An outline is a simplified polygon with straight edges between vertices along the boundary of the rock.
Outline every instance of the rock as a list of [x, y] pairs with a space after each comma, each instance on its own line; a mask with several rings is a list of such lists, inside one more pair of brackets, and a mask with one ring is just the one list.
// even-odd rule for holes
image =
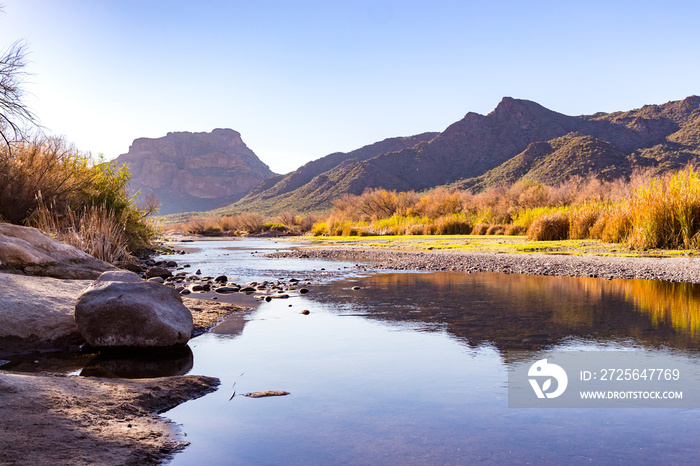
[[92, 347], [129, 347], [136, 348], [181, 346], [187, 343], [193, 333], [193, 322], [191, 313], [183, 304], [179, 293], [171, 288], [162, 286], [156, 283], [144, 282], [135, 274], [123, 271], [105, 272], [79, 296], [75, 306], [75, 319], [82, 336]]
[[228, 281], [228, 277], [225, 275], [220, 275], [214, 278], [214, 280], [215, 282], [220, 283], [225, 283]]
[[124, 269], [139, 274], [144, 272], [144, 270], [140, 265], [133, 263], [128, 263], [124, 265]]
[[300, 314], [307, 315], [311, 314], [310, 313], [310, 311], [308, 310], [304, 310], [300, 311]]
[[235, 293], [239, 292], [240, 288], [235, 287], [231, 287], [223, 286], [216, 289], [215, 290], [216, 293], [222, 294], [226, 294]]
[[270, 391], [262, 392], [255, 392], [249, 393], [242, 395], [244, 396], [252, 398], [257, 398], [273, 396], [285, 396], [290, 394], [289, 392], [277, 390], [268, 390]]
[[255, 292], [256, 290], [254, 287], [250, 286], [246, 286], [242, 288], [241, 287], [240, 292]]
[[302, 288], [298, 290], [300, 294], [305, 294], [309, 293], [310, 290], [306, 288]]
[[363, 288], [359, 286], [353, 286], [351, 289], [355, 291], [360, 290]]
[[176, 268], [178, 265], [176, 261], [171, 261], [173, 260], [165, 262], [167, 263], [164, 265], [169, 268]]
[[147, 281], [157, 283], [163, 284], [166, 281], [162, 278], [164, 277], [157, 276], [156, 277], [152, 277], [147, 280]]
[[93, 257], [73, 247], [55, 240], [37, 229], [5, 223], [0, 223], [0, 269], [7, 269], [19, 271], [29, 275], [44, 276], [67, 279], [95, 279], [103, 272], [110, 270], [117, 270], [114, 266]]
[[201, 275], [202, 273], [200, 269], [197, 269], [196, 273], [195, 271], [195, 275]]
[[211, 290], [211, 288], [209, 284], [195, 284], [190, 287], [191, 292], [206, 292]]
[[162, 277], [164, 279], [172, 276], [172, 272], [166, 268], [158, 266], [149, 268], [146, 272], [146, 278], [158, 277]]
[[73, 316], [76, 298], [92, 282], [88, 280], [65, 280], [46, 277], [38, 277], [0, 273], [0, 288], [3, 292], [0, 296], [0, 339], [10, 337], [16, 339], [27, 340], [25, 346], [23, 342], [14, 342], [7, 348], [0, 344], [0, 349], [3, 353], [20, 351], [36, 347], [55, 347], [83, 343]]

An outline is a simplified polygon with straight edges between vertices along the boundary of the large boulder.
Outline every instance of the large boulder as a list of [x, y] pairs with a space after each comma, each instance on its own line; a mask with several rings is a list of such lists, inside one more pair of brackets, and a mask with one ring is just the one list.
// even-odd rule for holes
[[21, 351], [28, 348], [55, 347], [83, 343], [73, 316], [76, 299], [90, 282], [89, 280], [64, 280], [46, 277], [37, 277], [14, 274], [0, 273], [0, 353], [5, 354]]
[[143, 281], [138, 275], [127, 271], [111, 271], [104, 273], [79, 296], [75, 306], [75, 320], [82, 336], [92, 347], [111, 348], [163, 348], [185, 345], [193, 333], [193, 321], [191, 312], [183, 304], [179, 293], [173, 289], [157, 283]]
[[21, 272], [29, 275], [46, 276], [65, 279], [95, 279], [102, 273], [109, 270], [117, 270], [114, 266], [95, 258], [72, 246], [60, 242], [34, 228], [27, 227], [0, 222], [0, 269]]

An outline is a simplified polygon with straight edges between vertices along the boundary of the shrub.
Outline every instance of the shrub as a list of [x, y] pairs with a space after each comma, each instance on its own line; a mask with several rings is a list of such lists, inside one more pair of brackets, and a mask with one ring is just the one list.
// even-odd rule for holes
[[487, 235], [502, 235], [504, 234], [506, 229], [506, 225], [501, 224], [497, 224], [495, 225], [490, 225], [486, 232]]
[[472, 236], [473, 235], [485, 235], [489, 229], [490, 225], [485, 223], [480, 223], [476, 225], [475, 225], [471, 231]]
[[258, 233], [262, 231], [264, 226], [265, 221], [264, 217], [260, 214], [254, 213], [242, 213], [237, 216], [238, 225], [238, 229], [245, 231], [248, 233]]
[[602, 207], [596, 220], [589, 230], [589, 238], [598, 239], [610, 243], [622, 243], [627, 242], [632, 227], [629, 200], [621, 200], [619, 201]]
[[570, 228], [569, 237], [572, 239], [584, 239], [591, 238], [591, 230], [600, 216], [602, 211], [601, 205], [596, 203], [585, 203], [571, 209], [569, 214], [570, 222]]
[[116, 216], [114, 212], [104, 207], [89, 206], [78, 213], [68, 211], [66, 215], [61, 216], [56, 212], [42, 205], [35, 213], [33, 220], [36, 227], [62, 242], [73, 246], [99, 259], [116, 264], [134, 262], [135, 260], [129, 250], [129, 239], [125, 233], [125, 220]]
[[434, 223], [436, 227], [436, 231], [435, 234], [441, 235], [470, 234], [473, 228], [471, 222], [463, 215], [453, 214], [438, 218]]
[[506, 225], [504, 232], [505, 235], [513, 236], [517, 236], [522, 235], [526, 233], [526, 229], [518, 225], [512, 224], [508, 225]]
[[327, 235], [329, 232], [328, 226], [326, 222], [322, 221], [314, 223], [310, 230], [311, 234], [315, 236]]
[[422, 197], [420, 199], [412, 210], [421, 215], [436, 219], [440, 217], [452, 214], [456, 214], [462, 211], [462, 199], [458, 191], [449, 192], [446, 188], [441, 187], [434, 190]]
[[529, 240], [541, 241], [556, 240], [563, 240], [568, 238], [569, 228], [569, 217], [567, 213], [563, 212], [554, 212], [556, 213], [546, 214], [534, 220], [527, 232], [527, 236]]
[[288, 231], [288, 229], [284, 224], [277, 222], [267, 222], [263, 224], [262, 230], [265, 231], [273, 230], [274, 231], [282, 231], [280, 232]]
[[[120, 234], [127, 242], [128, 249], [132, 251], [147, 245], [157, 233], [157, 228], [147, 217], [157, 209], [157, 204], [151, 199], [140, 209], [135, 206], [135, 199], [128, 195], [126, 187], [130, 177], [126, 167], [117, 170], [114, 164], [94, 162], [89, 155], [83, 155], [61, 138], [38, 138], [32, 141], [13, 143], [11, 152], [8, 147], [0, 148], [0, 216], [11, 223], [24, 224], [35, 226], [48, 225], [45, 209], [49, 209], [55, 217], [57, 229], [72, 228], [77, 232], [89, 234], [89, 227], [93, 218], [101, 218], [95, 212], [101, 212], [102, 217], [113, 219], [120, 225]], [[80, 224], [82, 215], [88, 215], [81, 229]]]

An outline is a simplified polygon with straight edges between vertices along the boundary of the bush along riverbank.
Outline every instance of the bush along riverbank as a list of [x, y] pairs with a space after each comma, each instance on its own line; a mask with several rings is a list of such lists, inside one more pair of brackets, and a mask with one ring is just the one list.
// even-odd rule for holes
[[133, 261], [132, 253], [149, 245], [158, 232], [158, 227], [151, 221], [151, 214], [157, 211], [158, 201], [152, 198], [145, 199], [140, 203], [126, 191], [130, 173], [124, 168], [117, 170], [113, 164], [91, 159], [90, 154], [83, 154], [62, 139], [41, 137], [29, 141], [18, 141], [6, 146], [0, 146], [0, 220], [9, 223], [36, 227], [65, 243], [72, 245], [93, 256], [111, 263], [123, 263]]
[[400, 192], [375, 189], [358, 196], [346, 195], [335, 201], [333, 210], [325, 220], [315, 223], [310, 231], [315, 235], [346, 236], [475, 234], [525, 235], [532, 240], [596, 239], [611, 243], [620, 243], [636, 249], [659, 248], [700, 248], [700, 174], [694, 167], [659, 177], [639, 173], [626, 180], [604, 182], [594, 179], [574, 178], [557, 186], [549, 186], [532, 182], [519, 182], [509, 187], [495, 188], [476, 194], [466, 191], [439, 188], [421, 196], [411, 192]]

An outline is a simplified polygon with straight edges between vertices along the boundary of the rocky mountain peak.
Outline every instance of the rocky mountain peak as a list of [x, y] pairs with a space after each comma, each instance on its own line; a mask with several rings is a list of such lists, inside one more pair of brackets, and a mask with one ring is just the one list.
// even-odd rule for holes
[[243, 141], [239, 132], [230, 129], [218, 128], [209, 133], [203, 132], [170, 132], [162, 138], [139, 138], [134, 140], [127, 153], [119, 156], [116, 160], [117, 166], [128, 165], [131, 175], [130, 188], [143, 196], [153, 193], [161, 200], [160, 213], [167, 214], [197, 210], [209, 210], [238, 200], [250, 191], [253, 187], [274, 174]]

